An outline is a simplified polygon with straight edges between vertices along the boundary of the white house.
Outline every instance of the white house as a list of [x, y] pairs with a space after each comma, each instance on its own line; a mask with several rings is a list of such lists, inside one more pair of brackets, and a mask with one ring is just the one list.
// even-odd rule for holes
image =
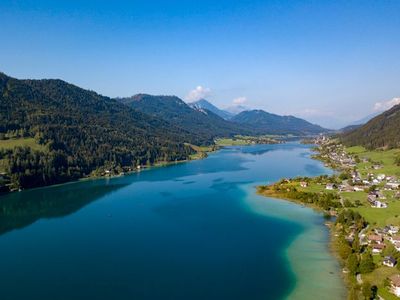
[[330, 183], [326, 185], [326, 190], [334, 190], [335, 186], [334, 184]]
[[389, 228], [388, 233], [392, 235], [396, 234], [397, 232], [398, 234], [399, 228], [400, 227], [396, 226], [390, 225]]
[[354, 191], [357, 191], [355, 192], [360, 191], [364, 191], [365, 187], [359, 186], [354, 186]]
[[398, 297], [400, 297], [400, 275], [398, 274], [396, 274], [389, 277], [390, 285], [390, 289], [391, 293], [395, 294]]
[[372, 254], [379, 254], [384, 250], [385, 246], [384, 244], [375, 244], [373, 245], [372, 246]]
[[386, 256], [383, 261], [383, 265], [385, 265], [389, 267], [393, 267], [395, 266], [397, 262], [395, 258], [391, 256]]
[[377, 208], [387, 208], [387, 204], [384, 202], [382, 202], [378, 200], [374, 201], [371, 205], [372, 207]]
[[386, 178], [385, 174], [379, 174], [378, 176], [377, 174], [377, 179], [381, 181], [385, 179]]

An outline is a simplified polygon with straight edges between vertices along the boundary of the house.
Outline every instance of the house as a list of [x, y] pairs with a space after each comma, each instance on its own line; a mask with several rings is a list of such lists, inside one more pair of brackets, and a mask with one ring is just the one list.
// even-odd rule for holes
[[372, 246], [372, 254], [379, 254], [384, 250], [385, 246], [385, 244], [375, 244], [373, 245]]
[[372, 234], [368, 236], [368, 242], [371, 243], [375, 243], [379, 244], [383, 243], [383, 237], [380, 235]]
[[400, 243], [400, 237], [398, 234], [397, 236], [393, 236], [389, 238], [390, 242], [394, 243], [392, 244], [399, 243]]
[[365, 189], [365, 187], [363, 186], [354, 186], [354, 191], [357, 191], [355, 192], [360, 191], [364, 191]]
[[386, 187], [390, 189], [398, 189], [400, 185], [400, 183], [396, 182], [387, 182], [385, 186]]
[[399, 228], [398, 226], [394, 226], [390, 225], [389, 228], [388, 233], [392, 235], [394, 235], [394, 234], [398, 233], [399, 229]]
[[400, 297], [400, 274], [396, 274], [389, 277], [390, 287], [390, 292], [394, 294], [398, 297]]
[[387, 204], [384, 202], [382, 202], [378, 200], [374, 201], [372, 204], [371, 202], [371, 207], [378, 208], [387, 208]]
[[377, 179], [381, 181], [385, 179], [386, 177], [386, 175], [384, 174], [379, 174], [378, 176], [377, 174]]
[[368, 195], [368, 201], [373, 202], [371, 201], [375, 201], [378, 197], [377, 193], [375, 192], [370, 192]]
[[300, 186], [304, 188], [308, 187], [308, 183], [303, 181], [304, 182], [300, 182]]
[[386, 256], [383, 261], [383, 265], [385, 265], [389, 267], [393, 267], [395, 266], [397, 262], [395, 258], [391, 256]]
[[332, 183], [328, 183], [326, 186], [326, 190], [334, 190], [336, 186], [334, 186], [336, 185]]
[[396, 250], [399, 251], [400, 251], [400, 242], [395, 242], [397, 243], [393, 243]]

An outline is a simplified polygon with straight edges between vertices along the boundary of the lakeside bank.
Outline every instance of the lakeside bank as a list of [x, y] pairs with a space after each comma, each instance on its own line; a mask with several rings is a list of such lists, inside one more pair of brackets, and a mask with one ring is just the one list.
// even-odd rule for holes
[[400, 219], [398, 218], [400, 181], [396, 178], [400, 175], [400, 170], [397, 158], [399, 154], [399, 150], [381, 151], [368, 151], [360, 147], [354, 147], [346, 148], [338, 142], [322, 137], [319, 141], [318, 154], [312, 157], [324, 162], [326, 166], [332, 167], [341, 172], [331, 176], [286, 178], [274, 184], [260, 185], [257, 192], [264, 196], [289, 200], [324, 212], [327, 218], [335, 217], [335, 222], [331, 223], [331, 247], [343, 268], [343, 275], [349, 291], [349, 299], [359, 299], [379, 297], [386, 299], [397, 299], [394, 294], [397, 286], [396, 279], [400, 273], [400, 268], [397, 262], [400, 261], [400, 244], [396, 244], [400, 237]]

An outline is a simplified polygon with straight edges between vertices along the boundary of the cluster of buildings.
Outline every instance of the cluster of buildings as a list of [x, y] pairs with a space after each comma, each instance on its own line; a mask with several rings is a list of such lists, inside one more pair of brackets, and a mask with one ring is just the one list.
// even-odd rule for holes
[[[387, 198], [400, 199], [400, 181], [394, 176], [388, 176], [380, 170], [384, 167], [379, 163], [375, 163], [366, 158], [353, 157], [345, 152], [343, 146], [330, 142], [328, 138], [320, 138], [316, 141], [318, 145], [322, 145], [321, 158], [328, 162], [329, 165], [350, 171], [348, 178], [339, 184], [331, 183], [326, 184], [326, 190], [332, 190], [336, 189], [341, 192], [365, 192], [367, 202], [371, 207], [376, 208], [383, 209], [388, 207]], [[392, 254], [382, 257], [381, 264], [392, 269], [400, 263], [396, 260], [400, 258], [400, 230], [399, 226], [388, 225], [382, 228], [376, 228], [367, 235], [368, 228], [363, 229], [358, 235], [361, 245], [366, 245], [370, 250], [373, 255], [381, 255], [386, 252]], [[400, 298], [400, 273], [388, 277], [389, 288], [390, 292]], [[357, 229], [350, 226], [346, 240], [351, 241], [357, 238]], [[356, 168], [358, 162], [368, 163], [362, 175]], [[388, 247], [393, 247], [394, 251], [383, 251]]]
[[[376, 228], [373, 233], [372, 233], [366, 237], [364, 236], [360, 237], [363, 243], [368, 245], [371, 249], [372, 254], [381, 254], [385, 248], [387, 244], [393, 244], [396, 251], [400, 252], [400, 240], [399, 227], [390, 225], [383, 228]], [[389, 290], [398, 297], [400, 297], [400, 274], [394, 274], [388, 278], [390, 286], [389, 285]], [[382, 261], [382, 265], [393, 268], [398, 263], [395, 257], [389, 255], [384, 257]]]
[[314, 142], [319, 145], [323, 145], [324, 149], [320, 156], [324, 161], [328, 161], [331, 164], [336, 166], [340, 168], [347, 169], [356, 167], [356, 161], [351, 155], [347, 154], [343, 146], [339, 144], [329, 143], [327, 139], [319, 138]]

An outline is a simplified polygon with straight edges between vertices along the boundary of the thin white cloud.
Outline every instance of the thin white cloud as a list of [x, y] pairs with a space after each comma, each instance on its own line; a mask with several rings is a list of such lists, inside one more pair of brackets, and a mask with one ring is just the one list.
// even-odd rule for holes
[[236, 105], [241, 105], [245, 103], [246, 101], [247, 103], [247, 98], [245, 97], [239, 97], [234, 99], [233, 98], [232, 104], [238, 106]]
[[395, 97], [397, 98], [393, 98], [390, 100], [378, 102], [377, 101], [374, 105], [374, 111], [385, 111], [391, 108], [396, 105], [400, 104], [400, 97]]
[[185, 100], [186, 100], [190, 102], [192, 101], [196, 101], [207, 97], [210, 96], [211, 92], [211, 90], [210, 88], [206, 88], [201, 86], [197, 86], [195, 89], [191, 90], [185, 98]]

